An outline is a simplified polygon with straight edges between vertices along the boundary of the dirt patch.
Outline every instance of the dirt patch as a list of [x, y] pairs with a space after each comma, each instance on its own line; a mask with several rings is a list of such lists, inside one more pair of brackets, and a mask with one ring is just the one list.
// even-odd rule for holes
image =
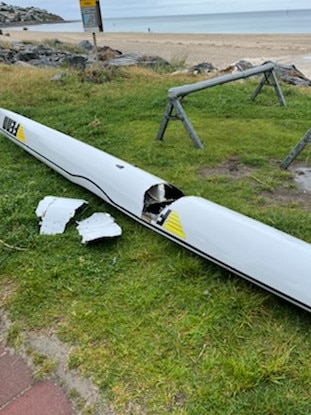
[[[303, 164], [294, 164], [286, 170], [293, 176], [284, 181], [284, 185], [278, 187], [270, 191], [261, 191], [260, 193], [268, 203], [282, 205], [300, 204], [305, 208], [309, 210], [311, 207], [311, 167]], [[211, 167], [204, 167], [199, 170], [199, 175], [203, 178], [219, 177], [219, 176], [231, 178], [233, 180], [238, 180], [247, 177], [253, 180], [256, 180], [254, 174], [257, 168], [247, 166], [240, 161], [238, 156], [233, 156], [217, 166]], [[278, 163], [273, 160], [271, 163], [277, 167]]]
[[278, 204], [285, 205], [285, 204], [290, 205], [298, 204], [302, 205], [305, 209], [310, 210], [311, 206], [311, 168], [306, 165], [302, 164], [298, 164], [293, 163], [287, 170], [291, 175], [291, 177], [285, 185], [274, 190], [271, 195], [264, 193], [264, 197], [273, 201]]
[[245, 165], [240, 162], [238, 156], [233, 156], [229, 158], [229, 159], [215, 167], [204, 167], [199, 170], [199, 175], [203, 178], [211, 177], [224, 176], [230, 177], [234, 179], [238, 179], [249, 176], [253, 173], [255, 169]]
[[301, 189], [290, 188], [284, 187], [279, 188], [275, 189], [271, 192], [264, 191], [260, 193], [266, 200], [272, 204], [281, 206], [296, 205], [301, 205], [305, 209], [309, 211], [311, 207], [311, 192]]

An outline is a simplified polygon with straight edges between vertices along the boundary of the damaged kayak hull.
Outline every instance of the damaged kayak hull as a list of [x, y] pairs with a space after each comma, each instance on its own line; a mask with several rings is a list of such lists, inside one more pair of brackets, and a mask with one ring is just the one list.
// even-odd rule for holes
[[180, 190], [164, 180], [83, 142], [8, 110], [0, 109], [0, 133], [71, 181], [87, 189], [137, 221], [193, 252], [277, 295], [311, 312], [311, 245], [299, 239], [260, 222], [200, 197], [186, 196]]

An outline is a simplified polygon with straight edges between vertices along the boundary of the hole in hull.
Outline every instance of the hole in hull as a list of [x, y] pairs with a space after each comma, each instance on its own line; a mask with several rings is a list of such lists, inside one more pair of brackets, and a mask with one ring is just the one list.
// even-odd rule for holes
[[149, 188], [146, 192], [144, 198], [144, 205], [142, 215], [142, 217], [145, 221], [150, 222], [153, 220], [156, 221], [159, 215], [164, 208], [172, 203], [178, 199], [184, 196], [183, 192], [182, 192], [177, 188], [169, 184], [165, 183], [160, 183]]

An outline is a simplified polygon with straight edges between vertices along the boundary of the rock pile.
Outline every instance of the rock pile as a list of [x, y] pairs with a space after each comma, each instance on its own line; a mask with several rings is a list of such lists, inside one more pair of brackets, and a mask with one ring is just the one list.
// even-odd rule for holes
[[[280, 64], [273, 62], [275, 66], [275, 71], [279, 76], [281, 80], [287, 83], [292, 85], [303, 86], [311, 86], [311, 81], [300, 71], [294, 65], [290, 65]], [[240, 61], [229, 67], [225, 69], [225, 72], [232, 72], [243, 71], [255, 67], [249, 62], [244, 60], [240, 60]]]
[[[244, 60], [240, 60], [234, 64], [224, 69], [220, 70], [216, 68], [210, 63], [201, 63], [196, 65], [191, 68], [188, 68], [182, 71], [188, 73], [195, 75], [200, 74], [204, 74], [215, 73], [220, 75], [238, 72], [253, 68], [254, 66], [252, 63]], [[293, 85], [300, 86], [311, 86], [311, 80], [307, 78], [304, 74], [295, 67], [295, 65], [284, 65], [273, 62], [275, 66], [275, 72], [279, 75], [280, 79], [286, 83]]]
[[[0, 45], [0, 62], [11, 65], [13, 64], [22, 65], [30, 65], [38, 67], [53, 67], [68, 66], [82, 70], [94, 64], [97, 58], [92, 46], [90, 42], [86, 41], [80, 42], [77, 49], [82, 51], [79, 53], [66, 50], [66, 45], [57, 40], [53, 40], [52, 45], [44, 44], [39, 45], [20, 42], [13, 42], [9, 48]], [[101, 63], [113, 66], [127, 66], [132, 65], [153, 67], [157, 65], [169, 66], [167, 61], [157, 56], [150, 56], [139, 54], [123, 54], [119, 51], [106, 46], [98, 48], [98, 58]]]
[[0, 2], [0, 26], [5, 27], [5, 26], [23, 24], [53, 23], [60, 22], [64, 21], [62, 17], [58, 16], [40, 8], [30, 7], [25, 8], [17, 6], [8, 5], [4, 2]]
[[10, 65], [16, 64], [17, 65], [30, 65], [38, 67], [56, 67], [61, 66], [67, 63], [74, 66], [78, 61], [80, 66], [84, 66], [85, 62], [87, 59], [87, 55], [78, 54], [74, 54], [70, 52], [58, 50], [58, 49], [45, 44], [33, 45], [35, 44], [13, 43], [11, 47], [7, 48], [0, 46], [0, 62]]
[[[137, 53], [125, 54], [118, 50], [113, 49], [108, 46], [99, 47], [96, 55], [93, 46], [87, 39], [79, 43], [77, 48], [78, 52], [73, 52], [61, 41], [56, 39], [48, 44], [33, 44], [21, 42], [12, 42], [9, 47], [0, 46], [0, 63], [11, 65], [20, 65], [25, 66], [29, 65], [39, 67], [71, 67], [80, 70], [84, 70], [93, 65], [98, 59], [102, 66], [118, 67], [123, 66], [140, 66], [154, 68], [170, 66], [169, 62], [158, 56], [146, 55]], [[252, 68], [254, 66], [249, 62], [242, 60], [224, 69], [219, 70], [210, 63], [200, 63], [190, 68], [181, 68], [181, 72], [193, 75], [214, 73], [214, 75], [234, 72]], [[284, 82], [294, 85], [311, 86], [311, 81], [307, 78], [293, 65], [285, 65], [275, 64], [275, 71]]]

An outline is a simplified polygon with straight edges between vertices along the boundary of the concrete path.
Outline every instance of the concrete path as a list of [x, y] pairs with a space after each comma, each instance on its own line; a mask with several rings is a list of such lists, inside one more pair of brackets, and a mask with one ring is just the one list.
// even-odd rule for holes
[[27, 365], [25, 361], [18, 356], [12, 354], [0, 344], [0, 415], [72, 415], [72, 407], [61, 388], [50, 381], [39, 381], [35, 380], [30, 369]]

